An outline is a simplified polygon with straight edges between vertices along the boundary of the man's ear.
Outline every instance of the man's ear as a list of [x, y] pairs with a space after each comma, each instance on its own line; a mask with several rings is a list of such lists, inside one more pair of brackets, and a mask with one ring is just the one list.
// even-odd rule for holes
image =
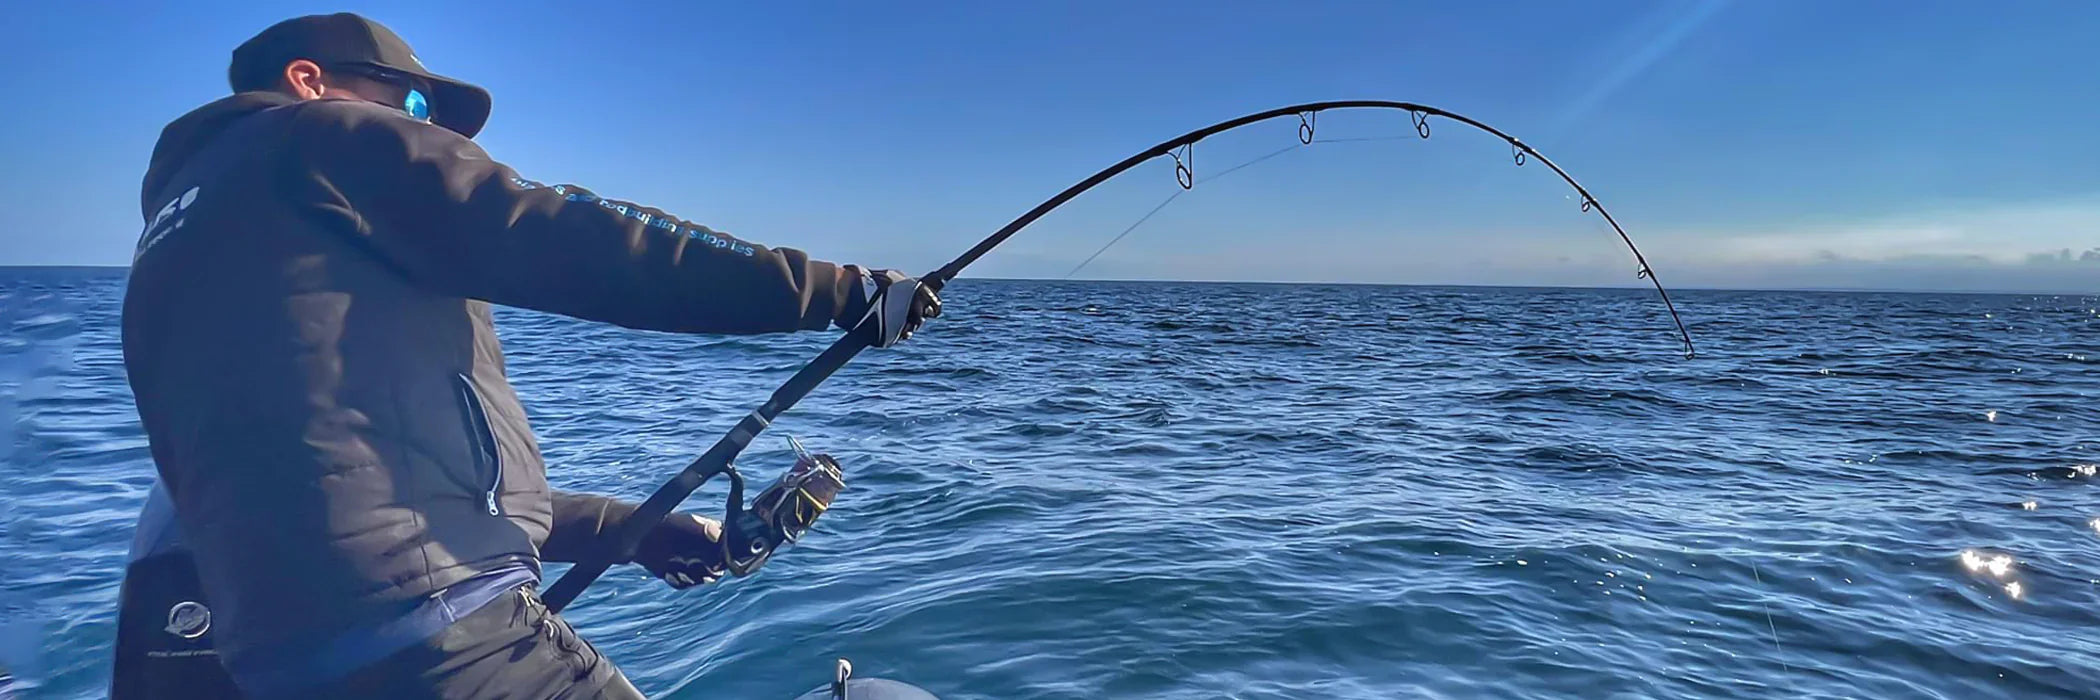
[[323, 72], [319, 65], [309, 59], [297, 59], [288, 63], [285, 67], [283, 75], [286, 91], [302, 100], [318, 99], [326, 93], [326, 87], [322, 81]]

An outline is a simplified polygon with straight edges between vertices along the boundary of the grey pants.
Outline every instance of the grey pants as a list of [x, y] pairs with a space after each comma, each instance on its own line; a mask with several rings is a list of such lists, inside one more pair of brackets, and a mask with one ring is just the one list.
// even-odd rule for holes
[[644, 700], [643, 696], [617, 668], [556, 614], [549, 612], [529, 585], [484, 606], [423, 643], [397, 653], [317, 692], [302, 694], [309, 698], [371, 698], [449, 700], [579, 700], [589, 698]]

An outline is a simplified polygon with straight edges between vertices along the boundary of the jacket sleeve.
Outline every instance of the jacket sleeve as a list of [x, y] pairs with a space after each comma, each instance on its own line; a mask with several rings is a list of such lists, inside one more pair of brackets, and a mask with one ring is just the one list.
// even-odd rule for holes
[[580, 187], [534, 183], [492, 159], [472, 141], [446, 129], [416, 121], [383, 106], [352, 100], [312, 100], [295, 106], [287, 177], [323, 207], [342, 207], [356, 223], [356, 234], [377, 254], [424, 288], [459, 296], [649, 330], [703, 333], [758, 333], [824, 328], [844, 311], [856, 271], [813, 259], [799, 250], [763, 247], [637, 204], [602, 198]]
[[610, 545], [608, 541], [638, 506], [604, 496], [552, 491], [553, 516], [550, 531], [540, 550], [541, 561], [573, 563]]

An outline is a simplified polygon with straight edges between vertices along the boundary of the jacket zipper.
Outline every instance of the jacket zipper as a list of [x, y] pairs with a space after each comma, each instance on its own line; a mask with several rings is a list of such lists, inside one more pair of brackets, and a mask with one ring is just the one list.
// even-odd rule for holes
[[502, 482], [502, 467], [500, 454], [482, 402], [470, 379], [464, 374], [460, 374], [461, 392], [468, 408], [470, 428], [475, 430], [477, 464], [486, 464], [493, 468], [490, 482], [484, 493], [484, 503], [488, 514], [492, 516], [502, 516], [498, 496]]

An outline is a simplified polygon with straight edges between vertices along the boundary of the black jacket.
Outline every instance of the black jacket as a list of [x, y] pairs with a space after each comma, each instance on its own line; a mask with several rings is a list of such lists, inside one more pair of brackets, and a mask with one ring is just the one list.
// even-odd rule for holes
[[123, 308], [123, 350], [138, 411], [214, 610], [214, 633], [227, 659], [278, 640], [330, 634], [398, 612], [415, 599], [510, 562], [566, 559], [602, 525], [603, 499], [551, 495], [535, 439], [507, 377], [489, 306], [492, 302], [664, 332], [750, 333], [818, 329], [849, 313], [853, 270], [740, 240], [644, 207], [599, 198], [584, 189], [529, 182], [457, 134], [376, 104], [244, 92], [202, 107], [165, 128], [142, 186], [143, 230]]

